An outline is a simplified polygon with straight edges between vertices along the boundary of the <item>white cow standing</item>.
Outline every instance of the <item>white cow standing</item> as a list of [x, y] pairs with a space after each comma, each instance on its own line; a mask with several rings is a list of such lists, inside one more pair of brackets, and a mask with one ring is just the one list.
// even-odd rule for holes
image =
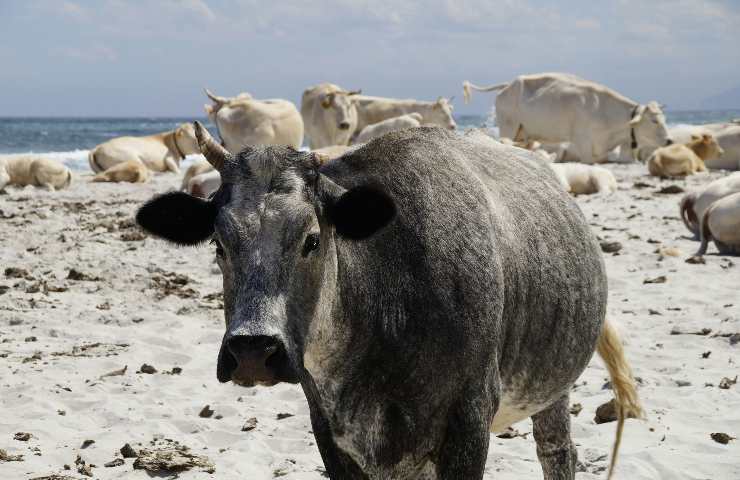
[[328, 83], [322, 83], [307, 89], [303, 92], [301, 104], [301, 114], [305, 129], [305, 133], [311, 150], [336, 145], [348, 145], [351, 137], [357, 128], [357, 111], [354, 101], [354, 97], [362, 92], [360, 90], [352, 91], [347, 91], [334, 84]]
[[522, 75], [512, 81], [486, 87], [478, 87], [465, 80], [463, 87], [466, 100], [470, 98], [471, 90], [499, 92], [496, 101], [496, 117], [501, 136], [512, 138], [516, 141], [538, 140], [544, 143], [570, 142], [569, 147], [581, 162], [593, 164], [607, 161], [609, 152], [620, 146], [623, 157], [641, 147], [655, 148], [672, 143], [669, 139], [662, 110], [656, 102], [641, 105], [604, 86], [573, 75], [561, 73], [545, 73], [530, 75]]
[[422, 117], [421, 123], [425, 125], [437, 125], [444, 128], [454, 130], [457, 126], [452, 114], [453, 107], [450, 100], [440, 96], [436, 101], [422, 101], [410, 99], [398, 99], [360, 95], [356, 95], [353, 99], [357, 109], [358, 117], [356, 132], [360, 132], [367, 126], [389, 119], [412, 113], [419, 113]]
[[699, 230], [705, 213], [714, 202], [729, 195], [740, 192], [740, 172], [736, 172], [724, 177], [716, 180], [708, 184], [704, 189], [687, 193], [682, 199], [680, 203], [680, 214], [683, 221], [687, 228], [698, 238], [699, 236]]
[[207, 96], [212, 100], [213, 104], [204, 107], [207, 114], [217, 127], [225, 148], [233, 153], [237, 153], [247, 145], [288, 145], [299, 149], [303, 143], [304, 126], [301, 115], [292, 102], [281, 99], [256, 100], [248, 94], [241, 94], [235, 97], [220, 97], [206, 90]]
[[740, 193], [734, 193], [716, 201], [709, 207], [704, 216], [701, 223], [701, 244], [697, 255], [701, 256], [706, 253], [709, 241], [713, 240], [720, 254], [740, 255]]

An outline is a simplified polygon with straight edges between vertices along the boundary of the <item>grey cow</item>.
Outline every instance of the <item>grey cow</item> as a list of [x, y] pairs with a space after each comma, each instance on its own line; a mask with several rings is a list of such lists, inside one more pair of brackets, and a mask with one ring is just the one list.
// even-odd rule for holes
[[178, 244], [192, 245], [212, 238], [223, 275], [226, 331], [218, 358], [217, 379], [247, 386], [300, 381], [310, 408], [313, 431], [328, 473], [333, 479], [481, 479], [491, 432], [532, 416], [538, 456], [546, 479], [574, 479], [577, 452], [570, 438], [569, 391], [597, 348], [612, 376], [620, 418], [613, 462], [625, 416], [642, 414], [632, 377], [616, 332], [604, 320], [608, 285], [599, 248], [578, 208], [564, 192], [546, 164], [527, 152], [499, 144], [480, 134], [460, 135], [434, 127], [392, 132], [323, 165], [315, 155], [277, 146], [251, 147], [234, 156], [225, 151], [196, 123], [201, 150], [222, 176], [223, 185], [209, 202], [177, 191], [157, 197], [141, 208], [136, 219], [146, 230]]

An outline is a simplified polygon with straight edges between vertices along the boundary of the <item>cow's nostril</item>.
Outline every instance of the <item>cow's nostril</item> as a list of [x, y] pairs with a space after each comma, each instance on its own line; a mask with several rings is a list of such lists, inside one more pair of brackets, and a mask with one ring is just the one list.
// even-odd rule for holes
[[673, 140], [669, 139], [667, 139], [666, 142], [666, 146], [669, 146], [673, 144], [674, 143]]
[[342, 130], [348, 130], [350, 126], [348, 122], [342, 122], [339, 124], [339, 128]]
[[[278, 339], [268, 336], [236, 336], [229, 339], [226, 343], [226, 347], [235, 366], [230, 373], [230, 379], [236, 383], [247, 386], [258, 384], [266, 384], [270, 385], [276, 383], [278, 373], [281, 369], [282, 358], [287, 358]], [[224, 365], [229, 366], [228, 358], [222, 358]], [[226, 353], [221, 355], [225, 357]]]

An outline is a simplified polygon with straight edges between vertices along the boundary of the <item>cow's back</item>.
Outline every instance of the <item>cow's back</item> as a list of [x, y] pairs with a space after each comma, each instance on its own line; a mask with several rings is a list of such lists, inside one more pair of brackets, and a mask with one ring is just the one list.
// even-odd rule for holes
[[[383, 322], [393, 325], [391, 331], [418, 346], [415, 359], [402, 359], [403, 367], [434, 376], [454, 375], [459, 381], [439, 389], [454, 388], [467, 381], [480, 381], [495, 364], [505, 399], [511, 403], [545, 405], [562, 394], [582, 371], [591, 356], [605, 314], [606, 282], [601, 254], [584, 218], [544, 161], [529, 152], [502, 145], [480, 134], [462, 136], [436, 128], [425, 127], [390, 133], [324, 166], [322, 171], [344, 188], [365, 184], [379, 185], [393, 198], [398, 211], [395, 221], [367, 241], [342, 244], [338, 249], [368, 261], [345, 272], [340, 281], [365, 286], [346, 293], [348, 304], [358, 305], [356, 314], [368, 317], [394, 315]], [[364, 295], [370, 290], [377, 305], [369, 304]]]

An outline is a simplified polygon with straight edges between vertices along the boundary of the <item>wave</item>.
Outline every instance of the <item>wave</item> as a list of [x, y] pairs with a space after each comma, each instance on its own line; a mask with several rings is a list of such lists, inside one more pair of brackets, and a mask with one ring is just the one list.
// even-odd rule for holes
[[[66, 166], [71, 170], [77, 172], [92, 172], [88, 160], [89, 150], [83, 150], [78, 150], [59, 152], [35, 152], [31, 151], [19, 153], [4, 154], [0, 154], [0, 158], [12, 156], [33, 156], [52, 159], [58, 161]], [[186, 169], [195, 161], [204, 157], [201, 155], [188, 155], [180, 164], [181, 169]]]

